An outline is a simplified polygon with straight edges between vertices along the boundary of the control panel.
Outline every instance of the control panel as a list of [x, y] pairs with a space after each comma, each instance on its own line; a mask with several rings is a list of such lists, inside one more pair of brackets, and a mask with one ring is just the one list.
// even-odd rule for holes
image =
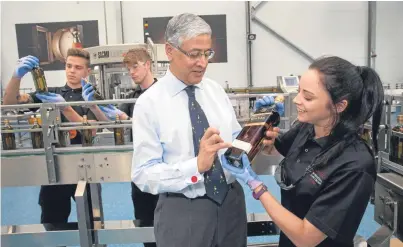
[[138, 48], [143, 48], [147, 49], [148, 48], [146, 44], [139, 43], [135, 44], [123, 44], [105, 45], [85, 48], [90, 54], [90, 61], [91, 65], [107, 64], [114, 63], [121, 63], [123, 62], [123, 58], [127, 52], [131, 49]]
[[295, 93], [298, 91], [299, 83], [299, 76], [277, 76], [277, 82], [278, 88], [280, 88], [283, 92], [284, 93]]

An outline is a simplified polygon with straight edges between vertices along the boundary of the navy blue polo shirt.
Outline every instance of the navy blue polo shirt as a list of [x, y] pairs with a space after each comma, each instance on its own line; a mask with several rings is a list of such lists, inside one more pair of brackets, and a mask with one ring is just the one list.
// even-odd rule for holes
[[[337, 157], [330, 161], [322, 167], [314, 169], [314, 175], [319, 177], [307, 175], [298, 183], [294, 189], [288, 191], [281, 189], [281, 202], [284, 207], [301, 219], [305, 218], [328, 237], [317, 246], [342, 247], [353, 246], [353, 240], [367, 206], [375, 185], [376, 175], [376, 164], [371, 149], [357, 134], [351, 144], [344, 148]], [[283, 178], [286, 185], [294, 184], [304, 173], [313, 160], [327, 145], [331, 145], [329, 137], [315, 138], [313, 125], [305, 123], [298, 123], [295, 127], [275, 140], [275, 147], [285, 158], [284, 163], [284, 174]], [[279, 247], [295, 246], [285, 234], [281, 233]]]
[[[67, 101], [65, 102], [78, 101], [85, 101], [82, 97], [82, 87], [74, 89], [70, 88], [67, 84], [65, 86], [61, 87], [50, 87], [48, 88], [48, 92], [59, 94]], [[72, 106], [72, 107], [80, 116], [87, 115], [87, 119], [90, 120], [96, 120], [95, 116], [89, 108], [87, 108], [80, 106]], [[74, 132], [74, 136], [70, 134], [70, 143], [73, 144], [81, 144], [81, 135], [79, 131], [75, 131], [77, 132]], [[35, 104], [36, 103], [43, 103], [34, 95], [38, 92], [30, 93], [30, 94]], [[61, 121], [64, 122], [69, 122], [63, 114], [61, 114]]]

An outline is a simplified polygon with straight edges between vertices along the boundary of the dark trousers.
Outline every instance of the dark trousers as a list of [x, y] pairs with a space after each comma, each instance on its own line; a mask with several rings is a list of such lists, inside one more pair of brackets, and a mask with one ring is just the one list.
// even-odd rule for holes
[[[136, 219], [140, 220], [140, 227], [150, 227], [154, 225], [154, 211], [156, 207], [158, 200], [158, 195], [154, 195], [149, 193], [142, 192], [132, 181], [131, 185], [132, 191], [132, 198], [134, 209], [134, 214]], [[144, 247], [156, 247], [156, 243], [144, 243]]]
[[[71, 184], [67, 185], [55, 185], [41, 186], [39, 197], [39, 204], [41, 207], [41, 224], [50, 223], [67, 223], [71, 210], [71, 203], [70, 198], [75, 199], [74, 195], [76, 190], [76, 184]], [[90, 209], [92, 209], [90, 189], [87, 183], [87, 197]], [[92, 210], [89, 210], [91, 222], [92, 223], [93, 219]]]
[[245, 199], [243, 190], [241, 186], [238, 182], [234, 182], [229, 186], [231, 187], [222, 205], [217, 204], [205, 196], [193, 199], [187, 198], [181, 194], [165, 193], [160, 195], [155, 214], [155, 228], [154, 228], [157, 245], [160, 247], [243, 247], [247, 246], [247, 223]]

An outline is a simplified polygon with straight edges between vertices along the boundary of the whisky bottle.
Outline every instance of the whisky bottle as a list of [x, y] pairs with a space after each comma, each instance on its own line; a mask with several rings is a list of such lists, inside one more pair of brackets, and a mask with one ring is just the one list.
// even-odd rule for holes
[[277, 95], [274, 100], [276, 104], [277, 103], [284, 103], [285, 99], [284, 95]]
[[[81, 136], [82, 146], [92, 146], [92, 129], [82, 129], [81, 132]], [[83, 115], [83, 126], [90, 126], [87, 119], [87, 115]]]
[[48, 92], [46, 79], [44, 73], [43, 69], [40, 67], [34, 67], [31, 72], [34, 82], [35, 87], [37, 92], [42, 92], [40, 93]]
[[79, 48], [79, 49], [83, 48], [82, 44], [80, 40], [79, 34], [80, 34], [78, 30], [76, 29], [75, 29], [71, 32], [73, 36], [73, 41], [72, 48]]
[[[399, 137], [395, 135], [391, 135], [390, 140], [390, 150], [389, 157], [390, 161], [401, 164], [403, 165], [403, 138], [399, 138]], [[392, 128], [392, 131], [397, 132], [403, 133], [403, 115], [399, 115], [398, 117], [397, 115], [397, 122], [398, 124]]]
[[230, 164], [236, 167], [243, 167], [242, 160], [242, 155], [245, 154], [248, 156], [250, 162], [252, 162], [257, 153], [259, 152], [262, 146], [262, 142], [265, 136], [265, 132], [270, 129], [277, 126], [280, 122], [280, 116], [278, 112], [274, 111], [269, 112], [265, 110], [265, 113], [261, 113], [262, 111], [257, 112], [251, 116], [251, 120], [246, 124], [233, 142], [232, 147], [228, 149], [224, 154]]
[[[114, 135], [115, 145], [124, 145], [124, 128], [114, 128]], [[116, 114], [116, 119], [115, 124], [122, 124], [122, 123], [119, 118], [119, 116], [120, 115]]]
[[[97, 89], [95, 85], [92, 85], [94, 90], [94, 94], [93, 96], [95, 100], [105, 100], [103, 96], [101, 94]], [[89, 83], [89, 82], [85, 80], [86, 84]]]
[[372, 139], [371, 136], [371, 130], [364, 128], [363, 127], [360, 135], [363, 140], [370, 146], [372, 145], [371, 140]]
[[[42, 148], [44, 147], [43, 140], [43, 136], [42, 131], [38, 131], [40, 132], [31, 132], [31, 137], [32, 145], [33, 149], [37, 149]], [[42, 127], [38, 124], [38, 120], [36, 117], [32, 116], [33, 120], [33, 125], [32, 129], [35, 129], [40, 128]]]
[[276, 106], [277, 105], [274, 105], [277, 103], [284, 103], [285, 99], [283, 95], [278, 95], [274, 98], [274, 102], [275, 104], [271, 105], [269, 106], [262, 107], [255, 112], [253, 113], [256, 114], [261, 114], [270, 112], [274, 110]]
[[[54, 145], [57, 147], [64, 147], [68, 146], [66, 144], [66, 138], [67, 132], [65, 131], [59, 130], [57, 134], [58, 134], [58, 136], [59, 142]], [[56, 117], [56, 123], [60, 128], [61, 121], [60, 123], [60, 118], [58, 117]]]
[[97, 100], [104, 100], [104, 98], [96, 88], [94, 85], [94, 99]]
[[[3, 150], [15, 150], [16, 148], [15, 136], [14, 133], [2, 133], [2, 142]], [[3, 130], [12, 130], [14, 129], [10, 126], [9, 121], [10, 120], [6, 119], [4, 121], [4, 126]]]

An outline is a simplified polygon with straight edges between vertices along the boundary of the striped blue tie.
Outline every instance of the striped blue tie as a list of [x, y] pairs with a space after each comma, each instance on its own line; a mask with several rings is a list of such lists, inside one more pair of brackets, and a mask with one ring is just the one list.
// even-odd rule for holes
[[[204, 180], [206, 192], [207, 196], [219, 204], [223, 204], [222, 203], [228, 191], [228, 184], [227, 184], [223, 169], [217, 155], [210, 170], [206, 171], [204, 174]], [[184, 90], [187, 92], [189, 101], [188, 100], [188, 104], [191, 122], [192, 126], [193, 140], [195, 156], [198, 156], [200, 141], [203, 136], [205, 131], [208, 129], [209, 125], [208, 121], [201, 107], [196, 100], [195, 95], [195, 86], [189, 86]]]

